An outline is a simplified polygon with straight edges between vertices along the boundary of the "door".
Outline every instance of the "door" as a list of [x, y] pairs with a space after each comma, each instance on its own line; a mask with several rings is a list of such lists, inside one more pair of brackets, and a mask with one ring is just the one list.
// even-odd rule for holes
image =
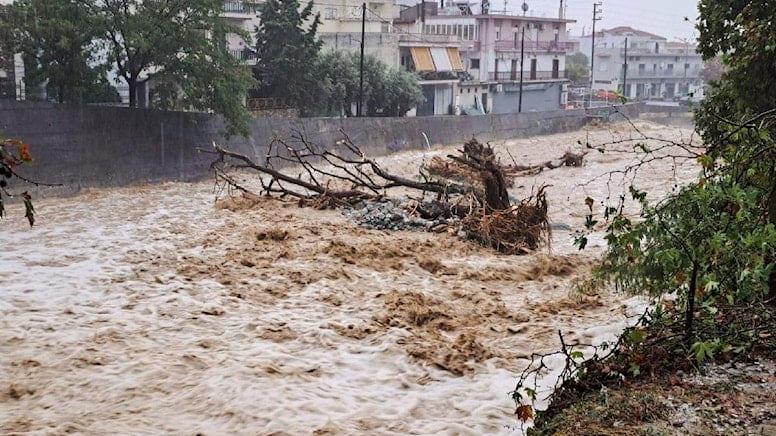
[[530, 76], [529, 76], [531, 80], [536, 80], [537, 76], [537, 59], [531, 59], [530, 68]]
[[482, 93], [482, 103], [483, 107], [482, 108], [483, 112], [487, 113], [489, 112], [488, 107], [488, 94], [486, 93]]
[[416, 116], [427, 116], [434, 115], [435, 99], [435, 90], [433, 85], [426, 85], [422, 87], [422, 92], [426, 100], [417, 107]]
[[556, 79], [559, 78], [559, 59], [553, 59], [552, 68], [552, 78]]
[[512, 59], [511, 62], [511, 70], [510, 79], [514, 81], [517, 77], [517, 74], [518, 62], [516, 59]]

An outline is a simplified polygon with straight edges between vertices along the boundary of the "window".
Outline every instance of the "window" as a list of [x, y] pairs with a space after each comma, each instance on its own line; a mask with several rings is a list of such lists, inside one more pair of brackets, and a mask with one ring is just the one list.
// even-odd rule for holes
[[462, 37], [464, 40], [468, 40], [470, 39], [469, 30], [469, 26], [464, 26], [463, 31]]
[[673, 72], [674, 66], [673, 64], [668, 64], [667, 67], [667, 69], [669, 73]]
[[472, 58], [474, 59], [470, 59], [470, 68], [473, 69], [479, 69], [480, 67], [480, 59], [478, 58]]
[[684, 65], [684, 69], [686, 70], [690, 69], [690, 65], [689, 63], [685, 63]]
[[460, 24], [458, 24], [457, 27], [457, 35], [460, 37], [464, 36], [463, 35], [463, 28], [464, 26]]
[[475, 35], [475, 26], [473, 25], [468, 25], [470, 38], [468, 39], [473, 40], [476, 38]]
[[333, 7], [327, 7], [324, 12], [324, 18], [330, 20], [336, 20], [337, 18], [337, 8]]

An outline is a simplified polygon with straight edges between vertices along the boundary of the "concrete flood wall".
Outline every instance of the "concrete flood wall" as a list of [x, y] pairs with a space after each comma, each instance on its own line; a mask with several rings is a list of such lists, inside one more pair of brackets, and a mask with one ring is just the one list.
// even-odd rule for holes
[[[583, 109], [467, 117], [463, 116], [392, 118], [313, 118], [299, 119], [263, 118], [252, 121], [249, 138], [236, 137], [226, 138], [222, 135], [224, 125], [219, 117], [209, 114], [185, 112], [170, 112], [113, 107], [78, 107], [45, 103], [0, 101], [0, 130], [8, 137], [21, 138], [30, 145], [35, 162], [21, 171], [27, 177], [48, 182], [65, 184], [64, 188], [44, 188], [24, 187], [37, 195], [53, 195], [74, 193], [82, 188], [121, 186], [137, 183], [198, 179], [209, 175], [209, 165], [214, 156], [198, 152], [196, 148], [209, 148], [214, 140], [261, 162], [273, 135], [287, 136], [294, 132], [302, 133], [312, 142], [323, 147], [343, 139], [343, 131], [367, 153], [375, 156], [425, 146], [426, 136], [431, 145], [458, 144], [474, 136], [483, 141], [515, 138], [575, 130], [584, 125], [588, 116]], [[628, 105], [621, 110], [637, 114], [637, 105]]]

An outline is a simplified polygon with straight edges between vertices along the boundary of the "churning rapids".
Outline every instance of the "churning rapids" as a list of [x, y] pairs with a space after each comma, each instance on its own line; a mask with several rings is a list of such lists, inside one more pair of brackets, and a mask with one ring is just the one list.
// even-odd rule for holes
[[[359, 227], [338, 211], [319, 211], [276, 200], [225, 199], [215, 203], [212, 181], [86, 191], [72, 198], [38, 199], [36, 227], [26, 228], [20, 205], [9, 206], [0, 234], [0, 433], [179, 434], [468, 434], [521, 433], [509, 393], [530, 353], [558, 348], [558, 329], [568, 341], [598, 342], [612, 338], [644, 307], [641, 299], [605, 291], [592, 296], [575, 293], [574, 283], [585, 276], [604, 245], [599, 233], [581, 253], [571, 243], [587, 212], [585, 196], [600, 200], [623, 192], [623, 178], [595, 177], [623, 167], [634, 159], [630, 153], [592, 153], [582, 168], [561, 168], [517, 179], [511, 194], [519, 199], [541, 184], [546, 183], [553, 231], [552, 245], [527, 256], [505, 256], [447, 233], [367, 230]], [[569, 133], [510, 141], [497, 145], [523, 164], [550, 160], [577, 146], [577, 140], [601, 143], [637, 135], [628, 124], [619, 124]], [[636, 182], [654, 193], [667, 192], [696, 173], [693, 164], [674, 168], [668, 161], [654, 163]], [[407, 174], [416, 172], [419, 161], [454, 150], [450, 147], [396, 154], [379, 160], [388, 168]], [[639, 129], [650, 135], [688, 140], [692, 131], [638, 122]], [[622, 143], [621, 150], [633, 150], [633, 143]]]

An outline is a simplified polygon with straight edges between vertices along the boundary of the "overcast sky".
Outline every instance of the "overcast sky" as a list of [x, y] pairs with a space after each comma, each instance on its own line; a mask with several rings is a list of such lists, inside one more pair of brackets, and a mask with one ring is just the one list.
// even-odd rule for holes
[[[669, 40], [694, 37], [694, 23], [698, 16], [697, 5], [697, 0], [597, 0], [602, 2], [602, 20], [597, 22], [596, 29], [607, 28], [625, 25], [667, 37]], [[571, 28], [573, 37], [580, 35], [584, 27], [585, 33], [590, 34], [592, 19], [592, 0], [566, 0], [568, 4], [567, 11], [567, 18], [578, 20]], [[526, 0], [529, 6], [529, 14], [539, 16], [557, 16], [560, 0]], [[507, 0], [509, 12], [518, 12], [524, 0]], [[504, 10], [504, 0], [491, 0], [491, 9], [496, 10]], [[692, 22], [685, 22], [684, 17], [688, 17]]]

